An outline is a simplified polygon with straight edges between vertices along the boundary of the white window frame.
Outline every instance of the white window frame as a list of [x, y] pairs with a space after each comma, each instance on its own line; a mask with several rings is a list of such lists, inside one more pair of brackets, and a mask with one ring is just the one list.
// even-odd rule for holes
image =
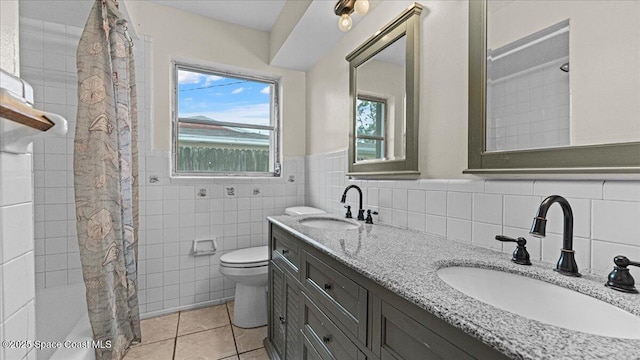
[[[380, 128], [381, 136], [369, 135], [358, 135], [357, 130], [354, 132], [356, 139], [356, 144], [358, 139], [371, 140], [375, 140], [382, 141], [382, 153], [380, 157], [374, 159], [364, 160], [357, 160], [360, 161], [379, 161], [386, 158], [388, 151], [387, 122], [389, 110], [389, 100], [386, 98], [380, 96], [364, 94], [361, 93], [357, 95], [357, 100], [365, 101], [374, 102], [384, 105], [384, 110], [382, 114], [381, 124], [377, 124]], [[356, 149], [356, 158], [357, 156], [357, 147]], [[356, 122], [357, 124], [357, 117]]]
[[[280, 86], [278, 78], [264, 76], [237, 71], [230, 71], [204, 66], [190, 64], [182, 62], [172, 61], [173, 90], [172, 113], [172, 150], [171, 177], [178, 178], [194, 178], [237, 177], [281, 177], [281, 138], [280, 115]], [[259, 81], [272, 85], [272, 89], [270, 102], [271, 106], [270, 120], [271, 124], [267, 126], [263, 125], [242, 124], [219, 121], [186, 120], [178, 118], [178, 70], [184, 70], [198, 72], [204, 74], [235, 78], [253, 81]], [[203, 124], [203, 123], [242, 128], [268, 130], [273, 131], [273, 135], [270, 139], [269, 150], [269, 172], [192, 172], [178, 171], [178, 122]]]

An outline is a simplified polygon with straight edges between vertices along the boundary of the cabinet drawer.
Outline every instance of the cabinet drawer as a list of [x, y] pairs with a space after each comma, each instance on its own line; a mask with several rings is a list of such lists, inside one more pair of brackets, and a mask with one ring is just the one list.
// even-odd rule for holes
[[303, 354], [302, 359], [305, 360], [323, 360], [321, 356], [308, 339], [304, 334], [300, 334], [303, 339]]
[[381, 309], [381, 315], [380, 328], [381, 339], [380, 356], [381, 360], [395, 360], [399, 359], [406, 360], [446, 360], [450, 359], [461, 360], [472, 360], [474, 358], [413, 319], [385, 302], [382, 302]]
[[353, 334], [364, 343], [366, 339], [367, 301], [367, 290], [360, 286], [355, 282], [340, 273], [309, 253], [306, 253], [305, 259], [304, 283], [306, 289], [312, 298], [337, 320], [340, 327]]
[[304, 301], [303, 333], [307, 338], [323, 359], [357, 360], [359, 356], [359, 351], [356, 345], [349, 340], [345, 334], [341, 332], [333, 322], [305, 295], [303, 295]]
[[278, 228], [272, 225], [271, 240], [272, 260], [279, 266], [296, 278], [298, 278], [298, 273], [300, 264], [299, 247], [298, 241], [290, 235], [285, 233]]

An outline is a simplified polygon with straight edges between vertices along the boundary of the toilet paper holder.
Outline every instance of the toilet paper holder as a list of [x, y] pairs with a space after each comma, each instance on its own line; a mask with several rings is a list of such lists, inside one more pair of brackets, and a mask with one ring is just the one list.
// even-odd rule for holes
[[192, 247], [192, 255], [194, 256], [215, 255], [217, 248], [217, 242], [215, 238], [213, 239], [206, 239], [194, 240]]

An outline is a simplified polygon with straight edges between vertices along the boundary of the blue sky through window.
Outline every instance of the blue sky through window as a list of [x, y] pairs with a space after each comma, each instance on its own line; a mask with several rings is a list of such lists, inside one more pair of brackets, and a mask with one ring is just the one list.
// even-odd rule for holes
[[252, 80], [206, 74], [182, 69], [178, 69], [178, 117], [183, 118], [202, 116], [219, 121], [260, 125], [271, 125], [270, 118], [271, 109], [270, 100], [271, 84]]

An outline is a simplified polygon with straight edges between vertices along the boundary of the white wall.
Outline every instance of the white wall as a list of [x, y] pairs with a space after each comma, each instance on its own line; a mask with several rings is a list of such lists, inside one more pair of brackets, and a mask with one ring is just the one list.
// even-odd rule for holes
[[[0, 152], [0, 340], [30, 340], [35, 338], [35, 297], [34, 274], [34, 252], [32, 155]], [[0, 1], [1, 58], [0, 68], [16, 76], [20, 74], [19, 63], [19, 16], [18, 1]], [[0, 359], [35, 359], [36, 352], [31, 349], [19, 349], [2, 346], [0, 350]], [[1, 117], [0, 121], [9, 121]]]
[[304, 14], [307, 9], [311, 4], [312, 0], [297, 0], [295, 1], [289, 1], [285, 2], [284, 6], [273, 27], [269, 35], [270, 43], [270, 55], [269, 60], [271, 61], [276, 55]]
[[[461, 176], [462, 169], [466, 168], [467, 128], [467, 107], [468, 1], [425, 1], [421, 22], [421, 69], [419, 143], [421, 177], [441, 178]], [[329, 152], [348, 147], [349, 108], [348, 91], [349, 87], [348, 66], [345, 56], [356, 48], [370, 36], [412, 3], [411, 1], [387, 1], [382, 3], [366, 16], [324, 57], [307, 74], [307, 138], [306, 149], [307, 155]]]
[[133, 1], [126, 4], [139, 33], [149, 35], [154, 39], [152, 76], [153, 82], [152, 137], [154, 150], [170, 150], [170, 140], [172, 77], [171, 60], [179, 60], [206, 65], [215, 65], [230, 69], [247, 70], [262, 74], [281, 77], [282, 101], [283, 150], [285, 156], [304, 156], [304, 138], [300, 135], [305, 133], [305, 98], [304, 94], [305, 84], [304, 73], [277, 68], [269, 66], [269, 33], [223, 22], [144, 1]]

